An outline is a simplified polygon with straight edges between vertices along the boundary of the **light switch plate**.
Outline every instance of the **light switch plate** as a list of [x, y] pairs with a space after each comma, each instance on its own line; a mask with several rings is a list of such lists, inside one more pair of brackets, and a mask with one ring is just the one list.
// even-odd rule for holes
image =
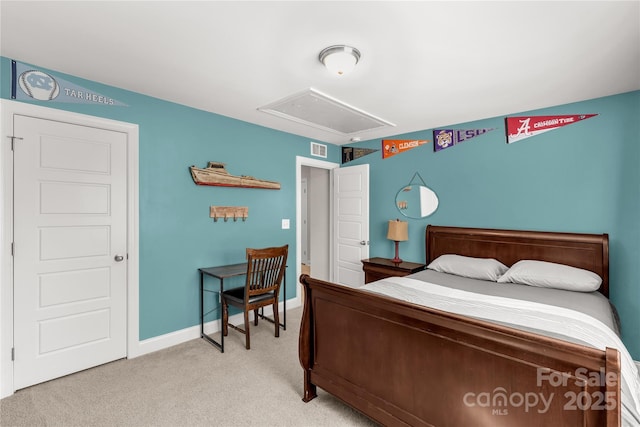
[[289, 229], [290, 227], [290, 220], [288, 219], [282, 219], [282, 229]]

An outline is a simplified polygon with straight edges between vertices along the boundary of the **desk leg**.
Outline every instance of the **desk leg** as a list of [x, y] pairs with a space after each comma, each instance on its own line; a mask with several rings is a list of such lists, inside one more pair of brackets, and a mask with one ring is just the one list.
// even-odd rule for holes
[[[224, 352], [224, 340], [223, 321], [221, 317], [220, 324], [220, 334], [221, 338], [220, 349], [223, 354]], [[225, 280], [221, 278], [220, 281], [220, 286], [219, 303], [222, 304], [221, 298], [222, 300], [223, 284], [223, 280]]]
[[200, 272], [200, 330], [201, 338], [204, 337], [204, 273]]
[[[201, 337], [218, 349], [224, 354], [224, 337], [222, 329], [222, 324], [220, 329], [221, 335], [221, 342], [219, 343], [212, 338], [208, 335], [204, 333], [204, 273], [201, 272], [200, 277], [200, 315], [201, 323], [200, 327]], [[220, 296], [223, 289], [223, 279], [220, 279]]]

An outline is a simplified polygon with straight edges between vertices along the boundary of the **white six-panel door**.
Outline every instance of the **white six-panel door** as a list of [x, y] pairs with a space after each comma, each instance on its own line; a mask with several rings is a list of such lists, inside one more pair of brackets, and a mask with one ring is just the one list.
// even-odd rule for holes
[[334, 252], [335, 264], [334, 273], [336, 282], [355, 287], [364, 285], [364, 275], [361, 260], [369, 257], [369, 164], [332, 169], [334, 181]]
[[14, 159], [14, 388], [18, 389], [121, 358], [126, 357], [127, 307], [127, 181], [127, 153], [125, 133], [17, 115], [14, 119], [14, 134], [21, 138], [15, 140]]

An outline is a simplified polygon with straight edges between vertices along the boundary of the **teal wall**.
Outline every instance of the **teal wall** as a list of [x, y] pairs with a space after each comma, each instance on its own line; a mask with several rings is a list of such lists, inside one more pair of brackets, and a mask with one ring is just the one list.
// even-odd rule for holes
[[[371, 256], [392, 257], [394, 244], [386, 239], [386, 221], [400, 216], [394, 202], [397, 191], [418, 172], [439, 197], [439, 208], [430, 218], [409, 221], [411, 241], [400, 243], [402, 259], [419, 261], [424, 259], [423, 231], [427, 224], [598, 233], [609, 233], [611, 298], [620, 313], [624, 341], [635, 360], [640, 360], [640, 232], [637, 219], [640, 215], [640, 91], [630, 93], [533, 111], [512, 114], [549, 115], [595, 113], [599, 116], [509, 145], [505, 141], [504, 117], [444, 126], [457, 129], [492, 128], [497, 129], [435, 154], [431, 143], [384, 160], [379, 151], [346, 164], [370, 163], [370, 225]], [[31, 102], [54, 108], [139, 124], [140, 134], [140, 338], [145, 339], [198, 324], [198, 267], [243, 262], [245, 247], [290, 244], [289, 266], [295, 263], [295, 156], [309, 156], [309, 138], [288, 134], [52, 71], [53, 75], [125, 103], [129, 107]], [[188, 172], [188, 165], [203, 165], [210, 160], [224, 161], [232, 172], [281, 182], [282, 190], [195, 187]], [[214, 222], [208, 216], [209, 205], [249, 206], [248, 222]], [[10, 99], [10, 59], [0, 58], [1, 98]], [[389, 138], [433, 140], [432, 129]], [[295, 295], [295, 268], [288, 268], [288, 296]], [[340, 162], [340, 148], [329, 144], [329, 161]], [[353, 146], [381, 149], [380, 139], [358, 143]], [[291, 218], [291, 230], [280, 230], [280, 219]]]
[[[140, 316], [140, 340], [146, 339], [199, 324], [199, 278], [197, 268], [244, 262], [246, 247], [262, 247], [289, 244], [287, 283], [287, 298], [294, 298], [296, 290], [295, 254], [296, 250], [295, 172], [296, 156], [310, 157], [310, 139], [270, 129], [67, 75], [38, 66], [40, 70], [124, 103], [127, 107], [57, 103], [36, 101], [30, 102], [53, 108], [139, 124], [139, 223], [140, 268], [139, 277]], [[195, 186], [188, 170], [189, 165], [205, 166], [208, 160], [225, 162], [230, 173], [248, 175], [281, 182], [281, 190], [211, 187]], [[210, 205], [231, 206], [249, 206], [249, 219], [245, 222], [214, 222], [209, 216]], [[9, 59], [2, 57], [1, 62], [1, 98], [10, 99], [11, 72]], [[328, 161], [340, 162], [339, 147], [328, 144]], [[283, 231], [280, 223], [283, 218], [291, 219], [291, 228]], [[210, 279], [209, 285], [219, 286], [214, 279]], [[220, 315], [213, 312], [211, 319]]]
[[[511, 144], [506, 144], [504, 117], [440, 127], [459, 129], [491, 128], [495, 130], [439, 152], [433, 152], [433, 129], [392, 137], [388, 139], [429, 139], [431, 143], [383, 160], [380, 151], [353, 161], [348, 164], [370, 163], [371, 208], [370, 225], [371, 256], [393, 257], [394, 244], [386, 239], [386, 221], [402, 216], [395, 206], [395, 194], [418, 172], [427, 184], [439, 196], [439, 207], [431, 217], [418, 220], [409, 219], [410, 241], [400, 243], [400, 258], [410, 261], [422, 261], [425, 257], [423, 233], [427, 224], [477, 227], [599, 233], [608, 233], [610, 240], [610, 296], [620, 315], [624, 342], [636, 360], [640, 358], [640, 158], [640, 91], [527, 112], [515, 113], [511, 115], [552, 115], [597, 113], [598, 116]], [[366, 148], [382, 149], [380, 139], [349, 145]]]

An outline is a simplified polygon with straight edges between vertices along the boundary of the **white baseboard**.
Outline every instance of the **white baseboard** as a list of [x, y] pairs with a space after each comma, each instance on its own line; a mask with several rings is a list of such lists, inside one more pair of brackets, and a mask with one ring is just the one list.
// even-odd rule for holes
[[[200, 338], [200, 325], [196, 325], [191, 327], [176, 331], [166, 334], [140, 341], [137, 349], [134, 354], [129, 354], [128, 358], [133, 358], [167, 348], [195, 339]], [[221, 320], [216, 320], [205, 323], [204, 330], [206, 334], [211, 334], [220, 331], [221, 327]], [[287, 310], [299, 307], [301, 305], [299, 300], [293, 298], [287, 301]], [[229, 322], [236, 324], [243, 322], [243, 314], [240, 313], [229, 317]], [[271, 307], [265, 307], [264, 314], [271, 316], [273, 313]], [[282, 301], [279, 305], [281, 311], [284, 309]]]

